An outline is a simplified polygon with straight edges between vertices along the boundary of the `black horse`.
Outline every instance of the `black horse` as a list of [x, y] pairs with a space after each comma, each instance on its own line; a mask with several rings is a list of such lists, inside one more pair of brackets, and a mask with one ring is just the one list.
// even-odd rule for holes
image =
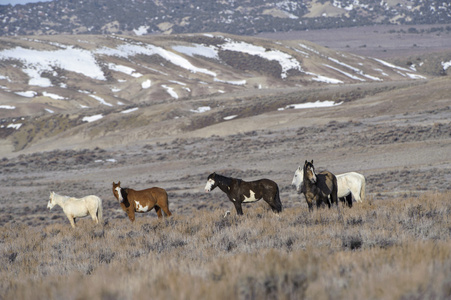
[[303, 168], [303, 172], [304, 177], [302, 191], [304, 194], [309, 208], [309, 212], [313, 210], [313, 201], [315, 201], [318, 209], [323, 202], [327, 204], [330, 209], [331, 205], [329, 200], [329, 196], [330, 196], [332, 204], [335, 202], [338, 208], [337, 187], [337, 180], [335, 175], [328, 171], [324, 171], [316, 174], [313, 164], [313, 159], [310, 163], [306, 160]]
[[234, 205], [238, 215], [243, 215], [242, 207], [242, 203], [250, 203], [255, 202], [263, 198], [263, 200], [269, 204], [274, 213], [278, 213], [282, 211], [282, 206], [279, 195], [279, 189], [277, 184], [273, 181], [268, 179], [264, 179], [248, 182], [238, 179], [224, 176], [213, 173], [208, 176], [207, 183], [204, 190], [207, 192], [211, 191], [218, 186], [222, 191], [226, 193], [229, 199]]

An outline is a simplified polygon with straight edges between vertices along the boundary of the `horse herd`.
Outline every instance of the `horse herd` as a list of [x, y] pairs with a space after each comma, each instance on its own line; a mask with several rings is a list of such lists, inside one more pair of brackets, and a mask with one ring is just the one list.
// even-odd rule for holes
[[[329, 207], [334, 203], [338, 206], [339, 200], [351, 207], [354, 200], [361, 203], [365, 197], [365, 177], [359, 173], [353, 172], [335, 175], [328, 171], [316, 172], [312, 161], [305, 160], [304, 166], [299, 166], [295, 172], [292, 182], [299, 194], [303, 192], [310, 212], [315, 203], [318, 209], [323, 203]], [[273, 180], [263, 179], [248, 182], [243, 180], [213, 173], [208, 176], [205, 191], [209, 192], [218, 187], [223, 191], [234, 205], [238, 215], [243, 215], [242, 203], [251, 203], [262, 199], [269, 205], [273, 212], [277, 214], [282, 211], [282, 204], [280, 200], [278, 186]], [[115, 197], [132, 222], [135, 220], [135, 213], [145, 213], [155, 208], [159, 219], [163, 217], [163, 211], [166, 216], [171, 216], [167, 193], [164, 189], [157, 187], [137, 191], [129, 188], [121, 188], [120, 181], [112, 184], [112, 191]], [[78, 198], [63, 196], [51, 192], [47, 208], [52, 209], [56, 204], [61, 207], [69, 220], [72, 227], [75, 227], [75, 219], [89, 215], [97, 225], [102, 219], [102, 200], [94, 195]]]

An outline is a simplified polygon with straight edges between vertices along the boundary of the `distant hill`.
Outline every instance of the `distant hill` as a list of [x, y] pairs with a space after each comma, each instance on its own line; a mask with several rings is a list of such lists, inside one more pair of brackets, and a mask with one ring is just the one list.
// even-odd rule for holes
[[[135, 37], [114, 35], [79, 35], [75, 40], [73, 35], [66, 35], [31, 37], [0, 37], [0, 136], [8, 146], [12, 143], [16, 150], [22, 149], [37, 139], [62, 134], [71, 128], [87, 128], [81, 125], [104, 119], [110, 120], [102, 128], [103, 132], [128, 128], [139, 128], [159, 120], [168, 122], [166, 126], [153, 128], [152, 132], [162, 134], [182, 128], [199, 128], [237, 115], [244, 117], [267, 111], [275, 111], [288, 105], [305, 102], [330, 101], [338, 103], [351, 100], [363, 92], [358, 90], [348, 95], [336, 94], [319, 99], [315, 93], [296, 93], [294, 98], [279, 98], [273, 103], [262, 104], [260, 95], [280, 94], [280, 90], [286, 92], [348, 84], [382, 84], [401, 81], [408, 82], [426, 77], [409, 66], [397, 66], [382, 60], [328, 49], [307, 41], [280, 41], [215, 33], [205, 34], [168, 35]], [[220, 100], [228, 98], [228, 105], [223, 114], [212, 114], [209, 118], [191, 122], [191, 116], [224, 106]], [[84, 138], [101, 134], [97, 125], [88, 133], [78, 132]], [[250, 97], [252, 101], [245, 105], [242, 100]], [[178, 128], [169, 129], [175, 119]], [[126, 117], [138, 114], [142, 117]]]
[[278, 88], [305, 87], [351, 83], [396, 81], [425, 78], [413, 68], [402, 67], [374, 58], [369, 58], [328, 49], [306, 41], [291, 41], [279, 42], [265, 39], [227, 35], [221, 33], [138, 37], [80, 35], [75, 40], [73, 36], [11, 37], [0, 38], [0, 96], [0, 116], [19, 116], [67, 111], [99, 106], [109, 108], [152, 102], [178, 101], [182, 99], [250, 90], [262, 90]]
[[285, 32], [295, 30], [317, 29], [382, 24], [451, 24], [451, 5], [445, 1], [403, 0], [384, 1], [364, 0], [316, 0], [271, 2], [259, 0], [237, 1], [205, 1], [196, 0], [187, 2], [178, 0], [135, 0], [131, 1], [109, 0], [87, 0], [83, 1], [63, 0], [55, 0], [50, 2], [11, 6], [0, 6], [0, 35], [85, 34], [123, 34], [182, 33], [219, 32], [244, 35], [254, 35], [261, 32]]

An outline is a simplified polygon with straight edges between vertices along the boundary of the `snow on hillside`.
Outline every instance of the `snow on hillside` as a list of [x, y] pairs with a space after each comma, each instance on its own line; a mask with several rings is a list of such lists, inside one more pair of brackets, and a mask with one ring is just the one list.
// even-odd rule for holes
[[[237, 37], [225, 37], [221, 35], [205, 34], [186, 36], [182, 39], [166, 37], [163, 41], [151, 38], [139, 40], [115, 36], [99, 36], [96, 41], [99, 46], [95, 47], [88, 41], [78, 41], [78, 45], [69, 45], [36, 39], [17, 39], [28, 46], [17, 43], [12, 48], [0, 50], [0, 63], [23, 73], [27, 88], [21, 87], [10, 88], [12, 83], [19, 83], [8, 74], [0, 70], [0, 83], [3, 93], [9, 93], [26, 98], [47, 97], [55, 101], [75, 101], [79, 107], [102, 105], [112, 107], [126, 102], [147, 101], [154, 99], [171, 99], [176, 100], [195, 95], [219, 93], [225, 93], [239, 89], [270, 87], [262, 78], [269, 77], [280, 82], [280, 86], [293, 86], [312, 83], [321, 84], [336, 84], [372, 81], [419, 79], [425, 78], [413, 70], [400, 67], [378, 59], [370, 59], [328, 51], [326, 55], [322, 49], [306, 43], [299, 43], [288, 46], [270, 41], [244, 41]], [[248, 70], [244, 71], [229, 63], [234, 61], [235, 57], [242, 59], [258, 57]], [[265, 62], [272, 66], [276, 64], [280, 66], [276, 73], [266, 74], [275, 68], [266, 67]], [[13, 103], [0, 100], [2, 107], [15, 107]], [[54, 112], [54, 107], [47, 106], [44, 110]], [[138, 92], [142, 93], [140, 100], [135, 100]], [[448, 68], [448, 63], [443, 63], [444, 68]], [[193, 36], [193, 42], [188, 41]], [[70, 93], [75, 96], [68, 97]], [[84, 99], [83, 103], [77, 101]]]
[[54, 73], [56, 68], [60, 68], [65, 70], [82, 74], [93, 79], [101, 80], [105, 80], [104, 74], [97, 62], [92, 52], [86, 50], [75, 48], [69, 46], [65, 48], [53, 51], [44, 50], [26, 49], [21, 47], [17, 47], [0, 51], [0, 61], [16, 60], [20, 61], [23, 65], [22, 71], [26, 73], [30, 78], [29, 85], [34, 85], [46, 87], [51, 86], [50, 81], [46, 78], [41, 77], [42, 73], [46, 72], [50, 72]]

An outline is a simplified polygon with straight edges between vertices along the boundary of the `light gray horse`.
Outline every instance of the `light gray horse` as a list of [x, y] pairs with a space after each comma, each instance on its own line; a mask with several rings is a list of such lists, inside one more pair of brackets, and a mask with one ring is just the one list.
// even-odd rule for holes
[[48, 209], [52, 209], [56, 205], [60, 205], [69, 220], [72, 227], [75, 228], [75, 218], [84, 217], [90, 215], [94, 222], [97, 224], [102, 220], [102, 200], [98, 197], [94, 195], [87, 196], [82, 198], [75, 198], [66, 196], [62, 196], [52, 192], [50, 194], [49, 201], [47, 207]]

